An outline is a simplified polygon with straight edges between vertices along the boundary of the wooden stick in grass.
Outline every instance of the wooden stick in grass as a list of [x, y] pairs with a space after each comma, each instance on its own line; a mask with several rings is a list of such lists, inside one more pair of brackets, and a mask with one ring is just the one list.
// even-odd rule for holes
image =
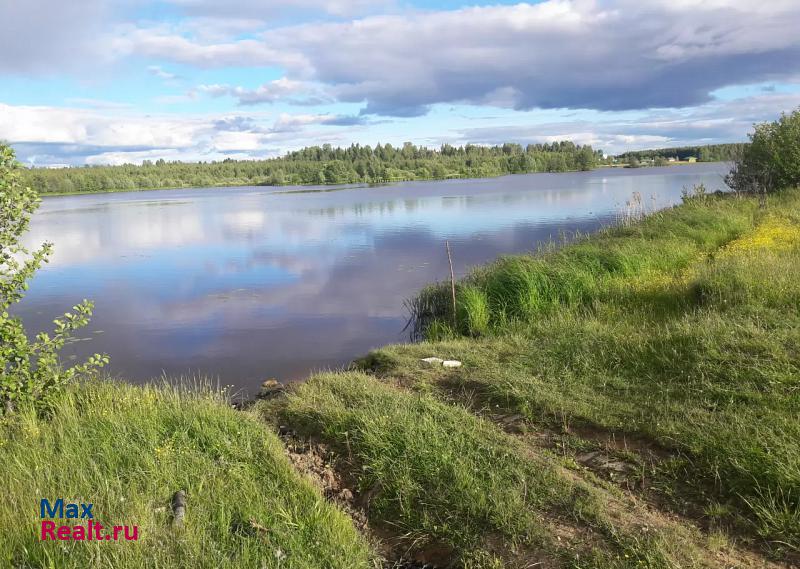
[[451, 287], [452, 299], [453, 317], [454, 333], [457, 329], [457, 315], [456, 292], [454, 273], [450, 246], [449, 244], [449, 240], [446, 240], [446, 248], [448, 257], [450, 272]]

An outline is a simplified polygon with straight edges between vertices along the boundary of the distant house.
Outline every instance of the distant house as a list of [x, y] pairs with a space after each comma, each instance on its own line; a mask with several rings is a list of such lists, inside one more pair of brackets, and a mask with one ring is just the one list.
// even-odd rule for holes
[[677, 162], [677, 158], [673, 157], [669, 157], [668, 160], [668, 162], [672, 163]]
[[693, 156], [691, 156], [687, 158], [687, 160], [689, 163], [693, 163], [697, 162], [697, 158]]

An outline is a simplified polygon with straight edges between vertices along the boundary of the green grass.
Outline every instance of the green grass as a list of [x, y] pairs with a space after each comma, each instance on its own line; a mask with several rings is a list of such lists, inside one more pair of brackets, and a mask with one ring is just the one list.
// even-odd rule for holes
[[337, 446], [340, 454], [349, 460], [351, 474], [361, 495], [369, 497], [368, 515], [372, 524], [403, 537], [409, 548], [424, 551], [433, 547], [450, 552], [458, 567], [524, 567], [543, 562], [549, 566], [596, 567], [670, 567], [709, 566], [693, 532], [662, 520], [642, 534], [636, 508], [605, 488], [590, 484], [567, 470], [557, 456], [512, 437], [465, 408], [442, 401], [430, 393], [409, 391], [376, 382], [373, 377], [357, 372], [321, 374], [298, 386], [284, 401], [261, 404], [266, 419], [287, 422], [307, 436], [317, 436]]
[[[579, 240], [570, 246], [546, 251], [536, 256], [509, 256], [476, 270], [459, 284], [457, 293], [458, 319], [456, 332], [477, 335], [485, 334], [488, 330], [502, 332], [518, 322], [528, 322], [565, 308], [591, 308], [596, 303], [622, 300], [627, 304], [649, 303], [651, 309], [673, 310], [682, 299], [664, 295], [660, 304], [652, 304], [650, 296], [660, 292], [647, 286], [654, 281], [681, 278], [681, 272], [706, 254], [735, 238], [752, 225], [755, 204], [750, 201], [736, 201], [705, 197], [691, 200], [682, 207], [650, 216], [640, 223], [625, 227], [616, 227]], [[453, 329], [452, 304], [447, 283], [428, 287], [409, 303], [418, 335], [434, 338], [446, 336]]]
[[[539, 257], [508, 257], [467, 277], [458, 291], [487, 299], [491, 333], [478, 340], [455, 336], [446, 302], [430, 304], [419, 325], [435, 341], [383, 349], [376, 354], [395, 364], [382, 374], [410, 384], [432, 384], [449, 393], [457, 386], [475, 391], [480, 401], [506, 412], [518, 412], [535, 424], [569, 431], [573, 427], [640, 436], [667, 449], [674, 457], [663, 464], [659, 475], [689, 485], [690, 499], [707, 505], [721, 502], [730, 513], [728, 520], [775, 555], [796, 555], [800, 550], [800, 191], [788, 191], [771, 199], [766, 211], [758, 211], [754, 200], [702, 197], [629, 228], [615, 229]], [[427, 369], [418, 358], [432, 355], [462, 360], [465, 366], [457, 372]], [[458, 332], [470, 336], [472, 317], [461, 311]], [[479, 306], [479, 321], [486, 322], [486, 306]], [[423, 293], [436, 299], [436, 288]]]
[[316, 375], [290, 395], [281, 415], [295, 427], [309, 434], [317, 433], [337, 443], [354, 457], [359, 466], [359, 485], [362, 492], [378, 487], [370, 509], [376, 518], [394, 525], [412, 541], [419, 539], [439, 540], [469, 549], [476, 547], [487, 532], [496, 532], [507, 538], [541, 546], [546, 541], [535, 520], [536, 514], [574, 501], [573, 490], [550, 463], [526, 460], [521, 447], [488, 423], [482, 421], [464, 409], [445, 404], [428, 395], [406, 393], [377, 383], [370, 377], [357, 373]]
[[[44, 418], [24, 408], [0, 423], [0, 473], [4, 495], [0, 508], [0, 567], [87, 568], [91, 567], [236, 568], [288, 567], [351, 568], [371, 566], [369, 548], [348, 519], [292, 470], [279, 439], [249, 414], [233, 410], [222, 398], [210, 393], [193, 394], [174, 388], [135, 387], [106, 381], [72, 387], [57, 399], [52, 413]], [[60, 498], [94, 504], [95, 520], [106, 525], [139, 525], [139, 542], [39, 542], [39, 500]], [[184, 530], [171, 530], [170, 498], [177, 489], [185, 489], [188, 499]], [[251, 520], [268, 531], [254, 530]]]

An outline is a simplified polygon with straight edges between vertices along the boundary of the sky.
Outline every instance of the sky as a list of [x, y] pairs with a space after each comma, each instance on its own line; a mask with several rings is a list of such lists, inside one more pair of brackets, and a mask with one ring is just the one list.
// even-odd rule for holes
[[138, 163], [158, 159], [187, 161], [267, 158], [307, 146], [413, 142], [417, 145], [527, 143], [567, 139], [615, 154], [634, 149], [745, 141], [753, 123], [771, 120], [800, 106], [800, 4], [797, 0], [554, 0], [530, 3], [441, 0], [113, 0], [0, 0], [0, 140], [13, 144], [21, 161], [35, 166]]

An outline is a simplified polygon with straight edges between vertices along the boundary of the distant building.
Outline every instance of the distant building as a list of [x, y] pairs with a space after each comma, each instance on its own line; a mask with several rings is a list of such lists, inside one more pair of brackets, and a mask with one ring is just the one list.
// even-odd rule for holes
[[687, 158], [687, 160], [689, 163], [693, 163], [697, 162], [697, 158], [693, 156], [691, 156]]

